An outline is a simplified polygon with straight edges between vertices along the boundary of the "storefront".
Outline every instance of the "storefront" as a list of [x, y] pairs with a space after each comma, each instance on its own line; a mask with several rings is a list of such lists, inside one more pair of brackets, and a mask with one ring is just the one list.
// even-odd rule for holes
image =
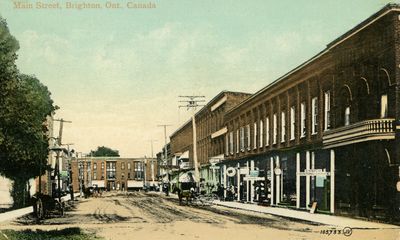
[[219, 171], [221, 178], [221, 182], [224, 188], [224, 198], [231, 201], [252, 202], [266, 202], [267, 198], [266, 185], [267, 187], [266, 172], [267, 161], [265, 156], [254, 156], [254, 157], [238, 160], [232, 160], [221, 162], [218, 166], [220, 167]]
[[269, 184], [269, 197], [271, 205], [276, 205], [289, 206], [297, 208], [310, 209], [312, 206], [320, 210], [334, 212], [334, 203], [330, 200], [334, 198], [334, 191], [330, 191], [334, 188], [334, 182], [331, 181], [334, 177], [330, 170], [334, 165], [334, 151], [318, 149], [313, 151], [288, 152], [280, 153], [270, 157], [270, 163], [267, 168]]

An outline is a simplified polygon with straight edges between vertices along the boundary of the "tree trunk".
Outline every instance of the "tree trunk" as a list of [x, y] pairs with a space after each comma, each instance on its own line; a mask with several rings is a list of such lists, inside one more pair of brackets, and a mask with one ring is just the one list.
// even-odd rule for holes
[[27, 202], [28, 203], [30, 202], [28, 201], [27, 201], [29, 197], [29, 193], [27, 193], [27, 180], [23, 179], [13, 179], [13, 187], [11, 191], [11, 194], [14, 202], [13, 204], [13, 208], [18, 208], [25, 207]]

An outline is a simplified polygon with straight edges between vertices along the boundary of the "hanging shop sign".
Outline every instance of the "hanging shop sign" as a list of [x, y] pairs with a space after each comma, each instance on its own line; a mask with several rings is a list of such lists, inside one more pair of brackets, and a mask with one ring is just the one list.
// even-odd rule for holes
[[259, 170], [250, 170], [249, 175], [251, 177], [258, 177], [259, 175]]
[[305, 169], [305, 171], [303, 172], [298, 172], [297, 174], [301, 176], [330, 176], [330, 172], [327, 172], [326, 169]]
[[233, 167], [228, 167], [226, 170], [226, 174], [227, 176], [232, 177], [236, 175], [236, 169]]
[[249, 175], [249, 169], [246, 167], [242, 168], [239, 169], [240, 174], [245, 175]]
[[282, 172], [283, 171], [279, 168], [275, 168], [274, 171], [274, 172], [276, 175], [280, 175]]

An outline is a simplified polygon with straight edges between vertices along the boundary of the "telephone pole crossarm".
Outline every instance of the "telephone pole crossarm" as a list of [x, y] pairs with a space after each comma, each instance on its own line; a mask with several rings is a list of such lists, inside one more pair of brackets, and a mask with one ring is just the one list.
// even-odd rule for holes
[[186, 107], [188, 111], [191, 107], [193, 110], [192, 118], [193, 138], [193, 160], [195, 172], [195, 177], [196, 181], [200, 181], [200, 177], [199, 168], [197, 157], [197, 145], [196, 126], [195, 115], [195, 111], [197, 107], [206, 106], [198, 103], [203, 102], [205, 102], [205, 96], [200, 96], [195, 95], [191, 96], [178, 96], [181, 98], [186, 98], [183, 100], [178, 101], [188, 103], [185, 105], [180, 105], [179, 108], [184, 107]]

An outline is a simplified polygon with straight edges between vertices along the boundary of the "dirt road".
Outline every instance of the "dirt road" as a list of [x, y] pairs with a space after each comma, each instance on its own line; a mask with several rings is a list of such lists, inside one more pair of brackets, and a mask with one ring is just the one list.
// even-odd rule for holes
[[79, 227], [86, 231], [111, 240], [128, 239], [172, 239], [176, 240], [205, 239], [233, 240], [238, 239], [248, 240], [257, 239], [387, 239], [400, 240], [400, 233], [393, 229], [380, 230], [354, 229], [351, 237], [341, 234], [332, 232], [329, 236], [327, 230], [342, 230], [329, 226], [325, 226], [296, 221], [270, 215], [253, 213], [214, 206], [180, 205], [176, 198], [166, 198], [155, 193], [151, 194], [136, 192], [128, 194], [109, 194], [99, 198], [84, 199], [74, 204], [64, 217], [53, 217], [37, 223], [32, 216], [26, 216], [11, 222], [1, 223], [0, 229], [12, 229], [17, 230], [28, 229], [35, 229], [48, 230]]

